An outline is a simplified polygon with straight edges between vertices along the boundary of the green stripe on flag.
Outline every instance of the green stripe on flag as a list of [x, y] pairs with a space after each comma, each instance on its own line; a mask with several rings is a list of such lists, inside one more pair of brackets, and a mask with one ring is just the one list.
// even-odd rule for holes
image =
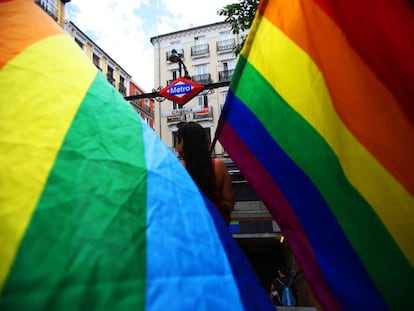
[[82, 309], [133, 310], [143, 309], [145, 301], [146, 249], [146, 181], [147, 171], [144, 153], [144, 143], [140, 121], [133, 110], [113, 88], [109, 87], [102, 75], [98, 73], [69, 130], [50, 174], [43, 193], [24, 237], [4, 288], [0, 302], [0, 309], [13, 308], [23, 310], [45, 309], [76, 310]]
[[[390, 267], [398, 267], [393, 272], [407, 291], [403, 294], [408, 294], [409, 285], [414, 281], [414, 272], [409, 263], [371, 207], [346, 178], [335, 153], [314, 128], [299, 114], [266, 82], [263, 77], [242, 55], [235, 72], [237, 83], [235, 94], [256, 116], [274, 139], [288, 155], [307, 175], [318, 189], [326, 201], [367, 270], [383, 295], [391, 293], [386, 289], [391, 287], [384, 272]], [[383, 256], [384, 253], [390, 253], [394, 256]], [[262, 103], [272, 103], [266, 105]]]

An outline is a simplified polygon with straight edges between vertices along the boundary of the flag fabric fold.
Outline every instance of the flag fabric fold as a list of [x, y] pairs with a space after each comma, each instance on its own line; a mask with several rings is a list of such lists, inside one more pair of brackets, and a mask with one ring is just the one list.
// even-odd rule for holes
[[260, 5], [234, 73], [217, 131], [216, 136], [267, 207], [280, 227], [313, 292], [324, 310], [398, 310], [414, 308], [410, 289], [414, 281], [414, 248], [412, 242], [414, 235], [414, 133], [413, 125], [414, 60], [411, 56], [414, 46], [414, 17], [412, 4], [407, 1], [365, 1], [285, 0], [271, 1], [263, 0]]
[[0, 310], [217, 310], [273, 310], [270, 301], [260, 285], [252, 268], [211, 203], [202, 196], [186, 171], [173, 154], [104, 77], [67, 34], [31, 0], [0, 1], [0, 164]]

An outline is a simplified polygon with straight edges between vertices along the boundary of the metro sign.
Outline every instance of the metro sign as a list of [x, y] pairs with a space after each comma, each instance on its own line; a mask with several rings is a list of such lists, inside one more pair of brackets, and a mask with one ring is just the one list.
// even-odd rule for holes
[[179, 78], [175, 80], [170, 84], [164, 88], [159, 92], [160, 95], [177, 103], [180, 105], [184, 105], [186, 103], [204, 89], [204, 86], [193, 81], [187, 79], [183, 77], [179, 77]]

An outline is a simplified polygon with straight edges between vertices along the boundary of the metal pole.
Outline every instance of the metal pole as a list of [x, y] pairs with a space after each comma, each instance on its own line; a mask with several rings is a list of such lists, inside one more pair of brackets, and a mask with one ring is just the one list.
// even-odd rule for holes
[[[154, 92], [150, 93], [147, 93], [129, 96], [125, 96], [124, 98], [129, 101], [132, 100], [144, 98], [153, 98], [160, 97], [160, 96], [159, 92]], [[230, 85], [230, 81], [225, 81], [223, 82], [219, 82], [207, 84], [203, 84], [203, 90], [215, 89], [218, 88], [223, 87], [227, 87]]]

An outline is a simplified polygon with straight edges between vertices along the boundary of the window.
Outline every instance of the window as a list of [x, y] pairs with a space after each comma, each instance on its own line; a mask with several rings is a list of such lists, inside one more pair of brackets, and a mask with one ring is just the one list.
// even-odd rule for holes
[[225, 32], [220, 32], [220, 39], [217, 43], [217, 51], [220, 52], [227, 52], [232, 50], [235, 46], [235, 40], [230, 31], [223, 31]]
[[126, 92], [125, 79], [123, 76], [120, 76], [119, 79], [119, 86], [118, 88], [120, 93], [125, 96], [126, 94]]
[[94, 64], [98, 69], [102, 71], [101, 66], [100, 68], [101, 61], [100, 57], [97, 54], [93, 53], [92, 56], [92, 60]]
[[230, 81], [232, 77], [234, 70], [234, 62], [233, 61], [229, 61], [229, 62], [221, 62], [222, 70], [219, 71], [219, 81]]
[[229, 71], [233, 70], [235, 66], [233, 65], [235, 64], [234, 61], [230, 60], [231, 61], [226, 61], [221, 64], [224, 72], [225, 71]]
[[36, 0], [35, 2], [40, 6], [42, 7], [44, 11], [45, 11], [56, 20], [57, 20], [58, 14], [58, 7], [57, 0]]
[[204, 108], [208, 108], [208, 97], [207, 95], [197, 96], [197, 101], [198, 105]]
[[115, 80], [113, 76], [114, 71], [112, 67], [108, 66], [107, 69], [107, 79], [113, 86], [115, 81]]
[[193, 76], [193, 80], [198, 83], [205, 84], [207, 84], [211, 82], [211, 78], [209, 73], [208, 72], [208, 67], [206, 64], [204, 65], [195, 66], [195, 70], [196, 74], [197, 75]]
[[200, 65], [195, 67], [196, 75], [202, 75], [207, 73], [207, 65]]
[[177, 79], [179, 74], [177, 70], [173, 70], [172, 73], [172, 78], [173, 80]]
[[81, 48], [83, 51], [84, 45], [84, 44], [80, 39], [76, 38], [74, 39], [75, 41]]
[[223, 40], [231, 39], [232, 38], [232, 34], [230, 30], [226, 30], [228, 31], [224, 31], [220, 32], [220, 39]]
[[87, 44], [87, 41], [85, 37], [80, 33], [74, 29], [72, 28], [70, 28], [70, 32], [74, 31], [73, 32], [73, 38], [74, 40], [83, 51], [85, 51], [85, 48]]
[[192, 57], [197, 56], [199, 56], [210, 53], [209, 52], [209, 46], [206, 42], [205, 36], [197, 36], [199, 37], [194, 37], [194, 46], [191, 47], [191, 55]]
[[194, 42], [195, 46], [197, 46], [205, 44], [206, 42], [205, 36], [196, 36], [198, 37], [194, 37]]

